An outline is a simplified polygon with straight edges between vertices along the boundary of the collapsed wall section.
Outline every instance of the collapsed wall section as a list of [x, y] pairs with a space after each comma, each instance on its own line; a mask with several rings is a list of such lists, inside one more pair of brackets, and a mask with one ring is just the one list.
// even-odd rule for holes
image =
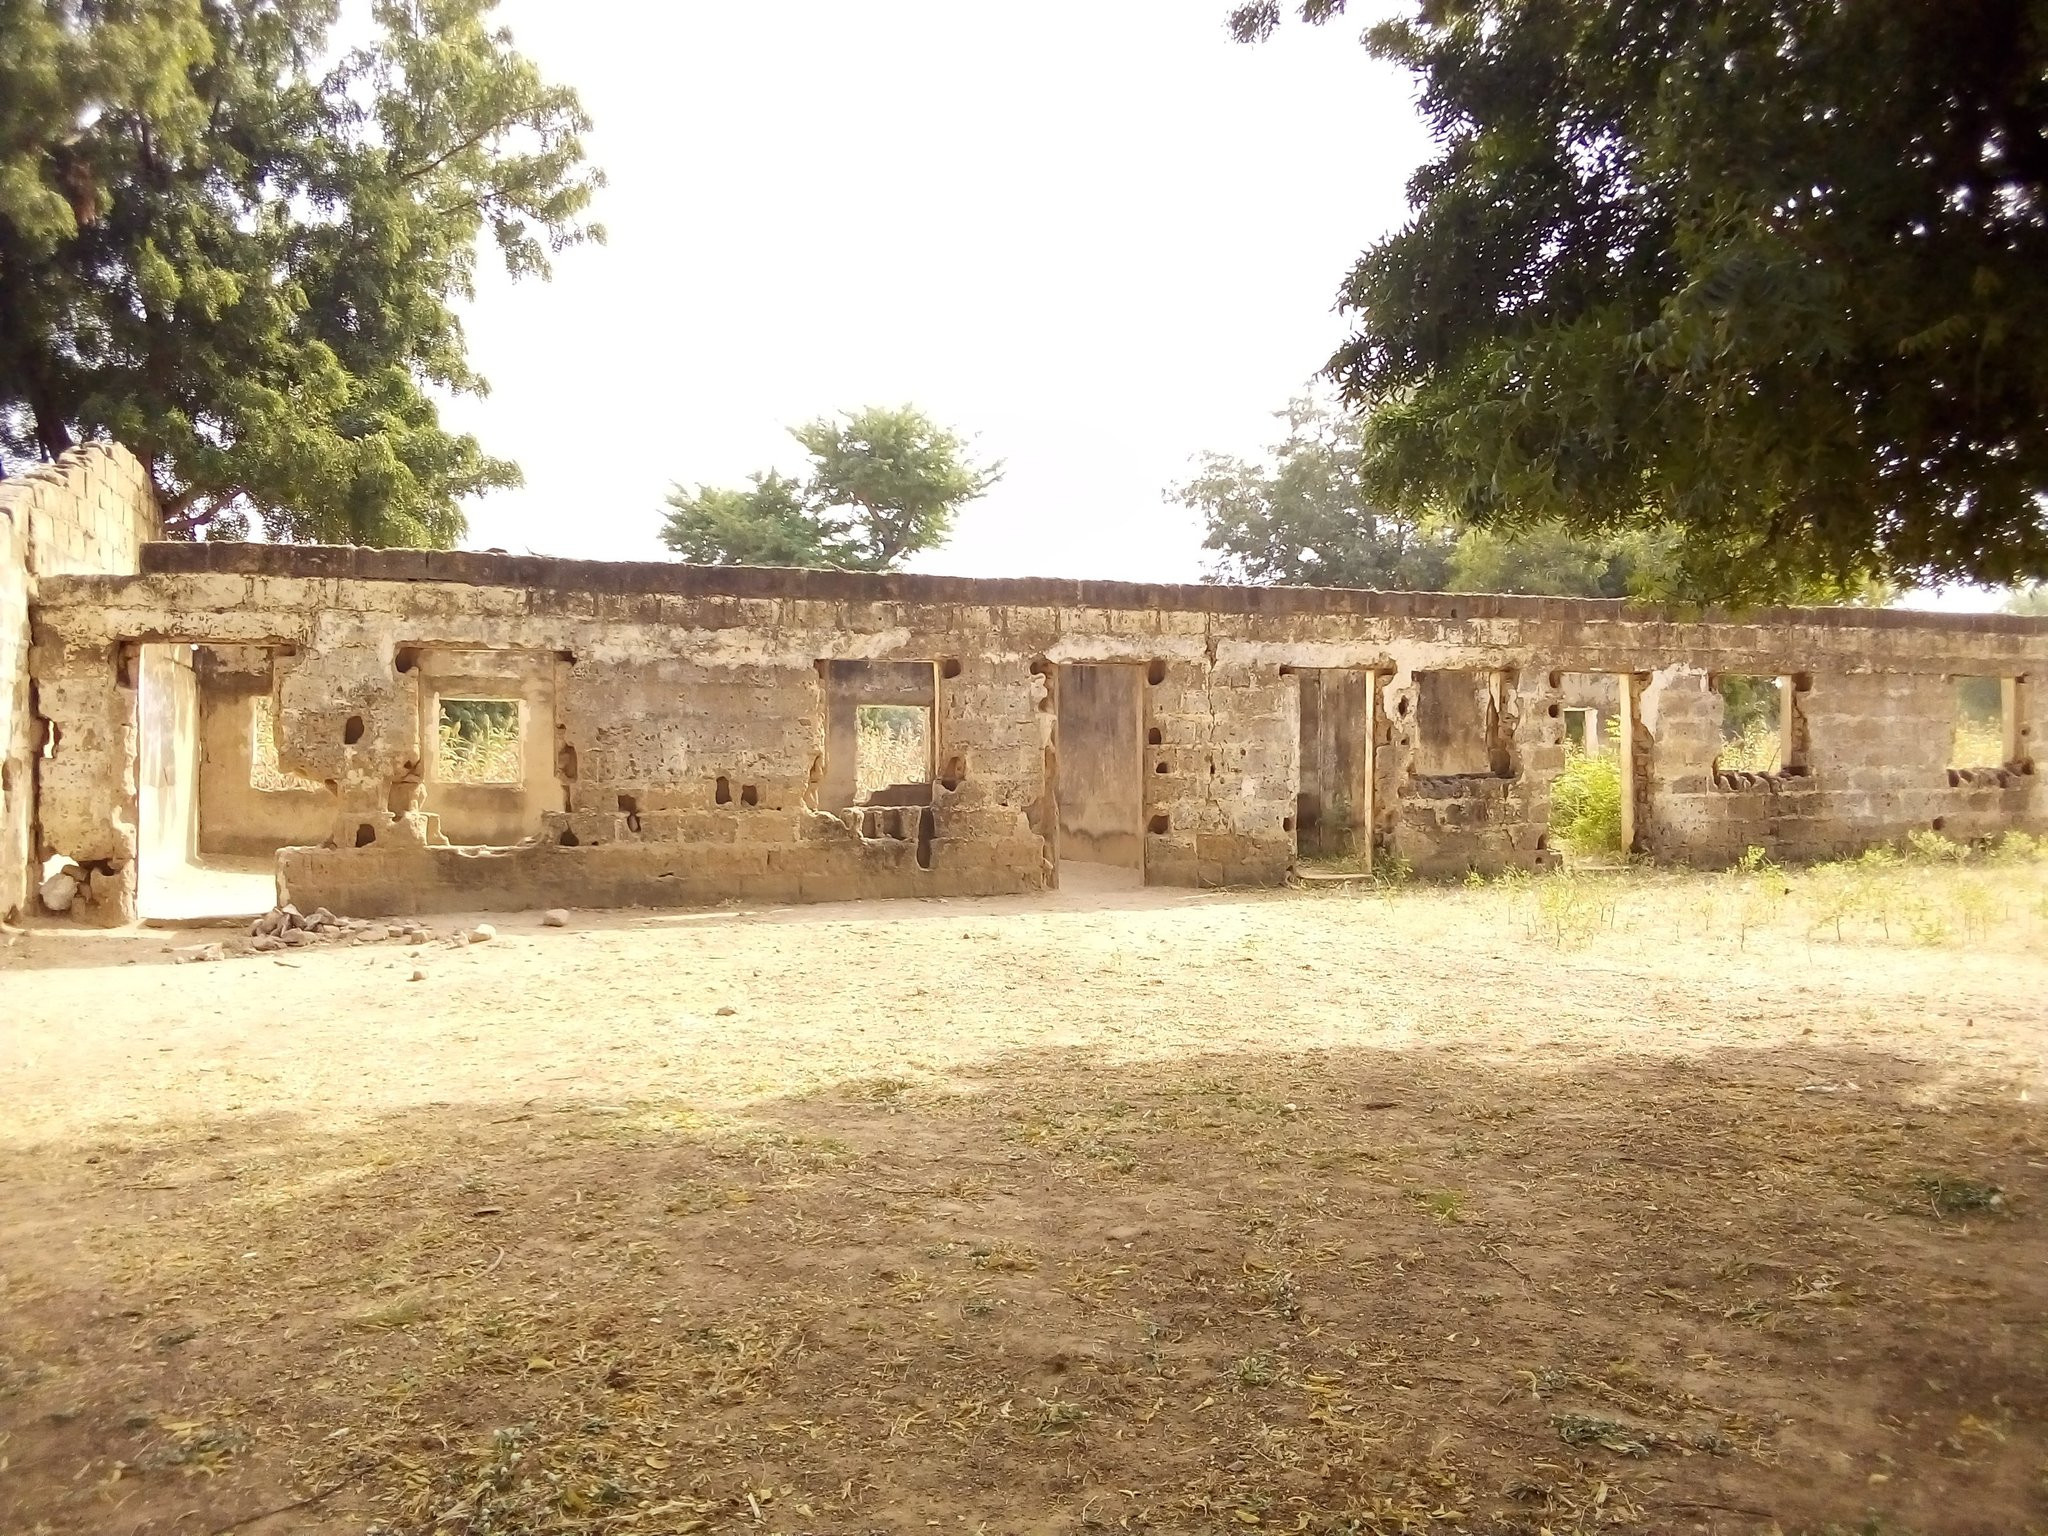
[[[28, 909], [38, 885], [41, 860], [53, 851], [75, 860], [81, 855], [36, 833], [37, 774], [46, 770], [54, 745], [46, 730], [31, 669], [31, 615], [42, 581], [56, 576], [135, 573], [143, 543], [161, 536], [161, 520], [146, 469], [125, 449], [113, 444], [90, 444], [0, 480], [0, 920], [11, 920]], [[87, 874], [85, 896], [112, 893], [118, 885], [118, 862], [133, 859], [132, 841], [109, 838]]]
[[[1754, 845], [1785, 856], [1831, 852], [1930, 826], [1961, 837], [2048, 826], [2034, 762], [2048, 634], [2040, 621], [1824, 610], [1702, 621], [1605, 602], [1289, 590], [1170, 588], [565, 562], [476, 555], [219, 545], [151, 545], [140, 577], [61, 577], [44, 582], [34, 611], [38, 698], [64, 744], [41, 783], [43, 825], [119, 870], [137, 822], [130, 656], [139, 643], [193, 646], [205, 742], [197, 838], [202, 851], [250, 824], [248, 794], [204, 786], [250, 775], [254, 710], [269, 711], [277, 786], [262, 790], [290, 898], [362, 914], [505, 907], [983, 894], [1042, 890], [1070, 857], [1122, 862], [1158, 884], [1275, 883], [1297, 859], [1306, 801], [1339, 803], [1347, 848], [1434, 875], [1546, 866], [1549, 798], [1575, 711], [1608, 710], [1629, 777], [1635, 847], [1655, 857], [1724, 863]], [[1737, 767], [1726, 737], [1743, 709], [1785, 737], [1776, 768]], [[1963, 748], [1958, 678], [2004, 706]]]

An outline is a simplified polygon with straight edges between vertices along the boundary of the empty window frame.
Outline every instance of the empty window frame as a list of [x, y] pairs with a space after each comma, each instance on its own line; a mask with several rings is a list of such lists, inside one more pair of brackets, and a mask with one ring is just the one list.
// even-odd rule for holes
[[250, 699], [250, 787], [260, 792], [271, 793], [324, 790], [322, 783], [280, 769], [276, 701], [268, 694], [259, 694]]
[[436, 780], [443, 783], [481, 785], [517, 785], [523, 782], [523, 709], [517, 699], [442, 697], [437, 702]]
[[1487, 670], [1418, 671], [1415, 675], [1417, 713], [1413, 772], [1425, 776], [1511, 776], [1513, 769], [1503, 722], [1503, 699], [1509, 685], [1507, 673]]
[[1959, 676], [1954, 679], [1954, 730], [1948, 767], [1957, 770], [1996, 768], [2004, 766], [2021, 756], [2013, 733], [2015, 680], [1992, 676]]
[[1561, 709], [1565, 743], [1568, 749], [1584, 756], [1595, 757], [1602, 755], [1602, 712], [1596, 707], [1567, 707]]
[[1712, 768], [1719, 786], [1738, 789], [1753, 777], [1798, 777], [1806, 773], [1805, 744], [1797, 703], [1803, 678], [1720, 673], [1712, 681], [1722, 705], [1720, 743]]
[[892, 786], [929, 784], [932, 778], [932, 711], [928, 706], [899, 704], [862, 704], [856, 706], [855, 798], [863, 802]]
[[832, 809], [871, 804], [930, 804], [935, 763], [942, 748], [936, 714], [938, 665], [930, 662], [822, 661], [818, 663], [825, 715], [825, 764], [818, 794], [819, 806]]

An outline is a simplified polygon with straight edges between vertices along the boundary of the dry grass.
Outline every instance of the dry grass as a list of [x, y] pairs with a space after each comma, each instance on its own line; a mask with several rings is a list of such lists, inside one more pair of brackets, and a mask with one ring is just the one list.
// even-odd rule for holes
[[200, 1533], [310, 1498], [255, 1531], [475, 1533], [760, 1531], [1951, 1532], [2047, 1530], [2048, 1249], [2039, 1224], [2048, 877], [2015, 860], [1571, 878], [1469, 888], [974, 902], [586, 918], [564, 933], [512, 919], [494, 944], [405, 955], [371, 948], [168, 968], [154, 939], [30, 936], [0, 961], [0, 1092], [19, 1109], [0, 1144], [0, 1529]]

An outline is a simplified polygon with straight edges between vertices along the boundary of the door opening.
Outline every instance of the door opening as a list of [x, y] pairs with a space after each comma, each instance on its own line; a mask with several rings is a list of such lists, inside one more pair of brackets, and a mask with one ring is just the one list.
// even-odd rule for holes
[[1144, 884], [1144, 734], [1142, 730], [1144, 675], [1139, 666], [1122, 664], [1075, 664], [1060, 668], [1057, 694], [1057, 801], [1061, 889], [1111, 889]]

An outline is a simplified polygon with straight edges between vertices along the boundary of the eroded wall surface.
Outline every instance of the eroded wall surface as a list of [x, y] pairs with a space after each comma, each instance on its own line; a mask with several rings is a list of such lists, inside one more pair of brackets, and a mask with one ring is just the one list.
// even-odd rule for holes
[[[30, 681], [31, 610], [43, 579], [62, 575], [136, 572], [142, 543], [160, 536], [161, 522], [146, 471], [123, 447], [95, 444], [70, 451], [52, 464], [31, 466], [0, 480], [0, 920], [10, 920], [28, 908], [42, 854], [35, 833], [36, 778], [43, 764], [44, 729]], [[97, 871], [106, 890], [119, 883], [113, 872]], [[132, 831], [125, 851], [108, 857], [133, 860]], [[110, 786], [109, 803], [119, 798], [119, 785]], [[95, 748], [94, 756], [120, 756]]]
[[[1366, 778], [1371, 849], [1431, 874], [1545, 866], [1550, 783], [1565, 761], [1563, 712], [1581, 673], [1620, 678], [1628, 696], [1638, 845], [1653, 856], [1720, 863], [1755, 845], [1791, 857], [1847, 850], [1930, 826], [1960, 836], [2048, 826], [2033, 754], [2043, 734], [2048, 621], [1821, 609], [1702, 621], [1608, 602], [1278, 589], [1186, 588], [568, 562], [486, 555], [206, 544], [149, 546], [140, 576], [53, 578], [36, 602], [34, 668], [44, 709], [62, 732], [40, 803], [45, 839], [73, 858], [114, 858], [132, 837], [134, 787], [121, 728], [134, 714], [123, 649], [147, 640], [267, 654], [281, 768], [332, 798], [325, 837], [279, 855], [291, 899], [356, 912], [1030, 892], [1057, 878], [1058, 680], [1092, 663], [1131, 669], [1143, 870], [1156, 884], [1274, 883], [1294, 861], [1303, 746], [1300, 673], [1323, 668], [1366, 678], [1344, 761]], [[523, 703], [522, 778], [476, 817], [434, 791], [434, 697], [454, 684]], [[1719, 773], [1721, 672], [1792, 679], [1801, 740], [1797, 775]], [[930, 783], [851, 796], [845, 711], [907, 698], [930, 685]], [[2011, 678], [2014, 754], [1998, 769], [1959, 775], [1947, 765], [1956, 675]], [[104, 921], [122, 916], [118, 889], [94, 909]]]

